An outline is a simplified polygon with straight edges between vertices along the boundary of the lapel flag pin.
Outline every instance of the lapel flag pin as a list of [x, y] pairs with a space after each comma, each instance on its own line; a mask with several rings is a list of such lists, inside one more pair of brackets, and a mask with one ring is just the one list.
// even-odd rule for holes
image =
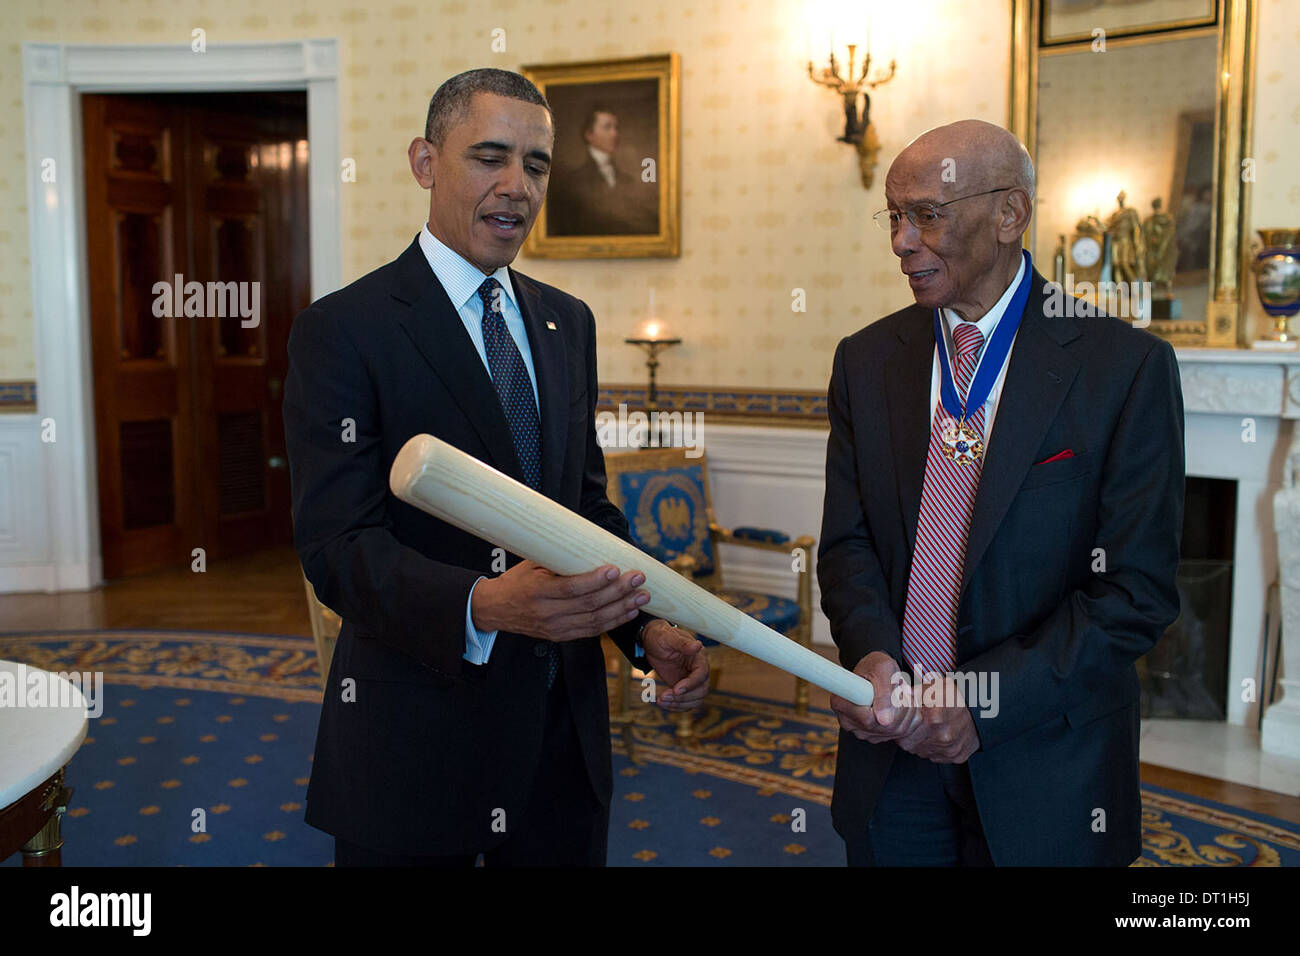
[[556, 330], [557, 328], [556, 324], [552, 321], [546, 321], [546, 327], [550, 330]]

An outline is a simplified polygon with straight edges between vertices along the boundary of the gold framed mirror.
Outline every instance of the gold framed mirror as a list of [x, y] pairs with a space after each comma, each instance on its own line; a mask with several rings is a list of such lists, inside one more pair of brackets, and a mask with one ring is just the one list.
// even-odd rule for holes
[[[1254, 163], [1251, 153], [1257, 20], [1257, 0], [1014, 0], [1010, 102], [1011, 130], [1027, 145], [1038, 170], [1038, 204], [1026, 243], [1050, 279], [1059, 260], [1085, 274], [1104, 238], [1107, 265], [1112, 259], [1108, 231], [1116, 236], [1114, 275], [1131, 274], [1134, 240], [1120, 235], [1114, 224], [1132, 225], [1134, 237], [1145, 235], [1135, 224], [1145, 218], [1146, 237], [1135, 241], [1153, 261], [1151, 286], [1156, 289], [1156, 308], [1145, 317], [1151, 330], [1177, 345], [1231, 348], [1243, 345], [1249, 257], [1247, 215]], [[1140, 22], [1144, 7], [1153, 12], [1149, 23]]]

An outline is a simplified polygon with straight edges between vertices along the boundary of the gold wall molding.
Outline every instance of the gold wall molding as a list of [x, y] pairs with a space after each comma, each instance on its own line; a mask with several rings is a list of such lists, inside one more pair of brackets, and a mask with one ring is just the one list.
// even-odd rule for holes
[[[1241, 277], [1249, 274], [1248, 214], [1252, 176], [1248, 177], [1242, 161], [1254, 159], [1252, 154], [1258, 14], [1258, 0], [1217, 0], [1217, 27], [1166, 31], [1153, 37], [1131, 36], [1107, 38], [1107, 45], [1124, 46], [1214, 33], [1218, 34], [1214, 181], [1215, 209], [1212, 219], [1209, 304], [1204, 318], [1152, 322], [1151, 330], [1179, 346], [1235, 347], [1249, 344], [1244, 340], [1249, 291], [1242, 288]], [[1012, 0], [1011, 84], [1008, 105], [1010, 127], [1037, 161], [1038, 57], [1088, 50], [1091, 39], [1044, 48], [1040, 46], [1042, 0]]]

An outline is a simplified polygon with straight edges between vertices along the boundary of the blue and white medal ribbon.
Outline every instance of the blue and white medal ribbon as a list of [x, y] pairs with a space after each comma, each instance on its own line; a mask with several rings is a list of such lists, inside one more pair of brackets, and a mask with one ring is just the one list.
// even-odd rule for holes
[[964, 405], [955, 385], [953, 365], [947, 351], [947, 343], [940, 308], [934, 311], [934, 332], [940, 355], [940, 397], [942, 405], [951, 417], [940, 434], [944, 444], [943, 452], [950, 460], [963, 465], [979, 462], [984, 454], [983, 436], [976, 433], [966, 420], [984, 405], [1002, 369], [1021, 320], [1030, 290], [1032, 270], [1032, 260], [1028, 251], [1022, 250], [1025, 268], [1023, 276], [993, 334], [984, 347]]

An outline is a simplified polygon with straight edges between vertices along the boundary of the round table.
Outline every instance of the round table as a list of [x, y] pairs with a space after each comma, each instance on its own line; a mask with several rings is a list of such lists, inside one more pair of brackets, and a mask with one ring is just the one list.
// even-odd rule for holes
[[75, 684], [54, 673], [12, 661], [0, 660], [0, 860], [22, 850], [24, 866], [60, 866], [62, 841], [59, 822], [72, 792], [65, 785], [65, 767], [86, 737], [88, 722], [86, 698]]

